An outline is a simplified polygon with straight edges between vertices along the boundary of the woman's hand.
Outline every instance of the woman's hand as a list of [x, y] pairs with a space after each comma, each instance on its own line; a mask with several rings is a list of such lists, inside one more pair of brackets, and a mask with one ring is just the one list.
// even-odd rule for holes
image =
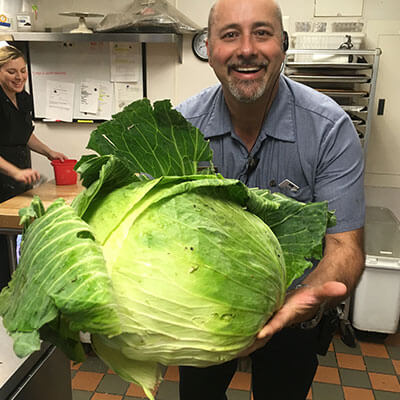
[[58, 152], [51, 150], [48, 154], [48, 158], [51, 162], [53, 160], [57, 160], [64, 161], [68, 159], [68, 157], [67, 156], [60, 152]]
[[35, 182], [40, 179], [40, 175], [39, 172], [33, 169], [29, 168], [25, 169], [17, 169], [15, 173], [13, 174], [12, 178], [16, 180], [17, 181], [22, 182], [26, 184], [31, 184]]
[[62, 153], [53, 150], [41, 141], [32, 133], [32, 134], [29, 139], [28, 144], [29, 148], [34, 151], [47, 157], [50, 161], [55, 160], [65, 161], [68, 157]]

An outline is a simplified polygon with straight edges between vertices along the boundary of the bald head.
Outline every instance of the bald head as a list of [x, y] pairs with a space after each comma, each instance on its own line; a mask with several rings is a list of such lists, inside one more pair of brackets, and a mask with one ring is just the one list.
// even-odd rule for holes
[[[209, 13], [208, 22], [208, 37], [212, 36], [211, 35], [212, 29], [215, 22], [215, 17], [218, 11], [218, 5], [222, 2], [231, 1], [235, 1], [233, 0], [217, 0], [211, 8]], [[275, 7], [276, 11], [276, 15], [277, 21], [278, 21], [282, 31], [282, 36], [283, 34], [283, 21], [281, 8], [275, 0], [263, 0], [267, 3], [272, 3]], [[253, 0], [247, 0], [250, 2]]]

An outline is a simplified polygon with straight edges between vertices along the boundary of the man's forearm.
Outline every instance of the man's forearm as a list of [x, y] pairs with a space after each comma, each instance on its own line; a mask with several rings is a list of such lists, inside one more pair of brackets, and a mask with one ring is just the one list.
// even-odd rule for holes
[[363, 228], [351, 231], [335, 234], [330, 234], [326, 235], [326, 244], [323, 258], [315, 270], [306, 277], [304, 283], [314, 286], [321, 285], [328, 281], [336, 281], [344, 283], [347, 288], [347, 296], [353, 291], [357, 284], [363, 271], [365, 263], [365, 255], [363, 249]]

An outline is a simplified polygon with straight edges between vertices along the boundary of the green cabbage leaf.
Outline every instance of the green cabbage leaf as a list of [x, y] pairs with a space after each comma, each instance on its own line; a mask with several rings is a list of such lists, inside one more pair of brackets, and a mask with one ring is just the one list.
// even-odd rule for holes
[[[14, 340], [14, 350], [18, 356], [26, 356], [39, 348], [40, 339], [48, 340], [60, 347], [72, 360], [80, 361], [85, 358], [78, 332], [90, 332], [94, 351], [122, 378], [141, 385], [150, 399], [161, 378], [161, 365], [209, 366], [231, 360], [254, 341], [256, 334], [282, 304], [288, 287], [311, 266], [311, 259], [322, 258], [322, 242], [327, 228], [336, 222], [326, 202], [305, 204], [276, 193], [254, 188], [250, 189], [238, 180], [224, 178], [213, 170], [211, 149], [201, 133], [172, 108], [168, 100], [157, 102], [153, 106], [145, 99], [134, 103], [92, 132], [88, 147], [98, 153], [82, 157], [76, 167], [85, 188], [69, 206], [60, 198], [46, 210], [37, 197], [28, 208], [20, 211], [24, 231], [20, 263], [9, 284], [0, 294], [0, 313], [5, 327]], [[205, 162], [208, 167], [199, 172]]]

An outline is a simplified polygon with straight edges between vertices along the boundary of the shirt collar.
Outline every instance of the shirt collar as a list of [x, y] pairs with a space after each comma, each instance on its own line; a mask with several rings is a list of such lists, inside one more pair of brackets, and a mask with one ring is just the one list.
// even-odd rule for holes
[[229, 111], [224, 98], [222, 87], [220, 84], [217, 89], [213, 104], [211, 108], [211, 112], [207, 126], [206, 133], [204, 134], [205, 138], [214, 137], [224, 135], [233, 131], [233, 129], [230, 117]]
[[3, 89], [1, 85], [0, 86], [0, 97], [2, 97], [4, 99], [8, 99], [8, 98]]
[[[20, 111], [29, 112], [33, 110], [33, 101], [32, 96], [30, 96], [25, 90], [17, 94], [16, 92], [16, 95], [17, 103]], [[11, 101], [3, 89], [1, 85], [0, 86], [0, 98], [3, 98], [3, 100], [12, 103]]]
[[[259, 140], [263, 140], [267, 136], [284, 141], [295, 142], [296, 138], [295, 130], [294, 103], [293, 95], [287, 84], [287, 78], [281, 74], [280, 78], [278, 92], [273, 102], [266, 119], [265, 119], [259, 136]], [[222, 86], [220, 85], [216, 93], [214, 102], [206, 131], [205, 138], [209, 138], [224, 135], [233, 131], [232, 123], [230, 117], [229, 111], [225, 102], [223, 94]]]

